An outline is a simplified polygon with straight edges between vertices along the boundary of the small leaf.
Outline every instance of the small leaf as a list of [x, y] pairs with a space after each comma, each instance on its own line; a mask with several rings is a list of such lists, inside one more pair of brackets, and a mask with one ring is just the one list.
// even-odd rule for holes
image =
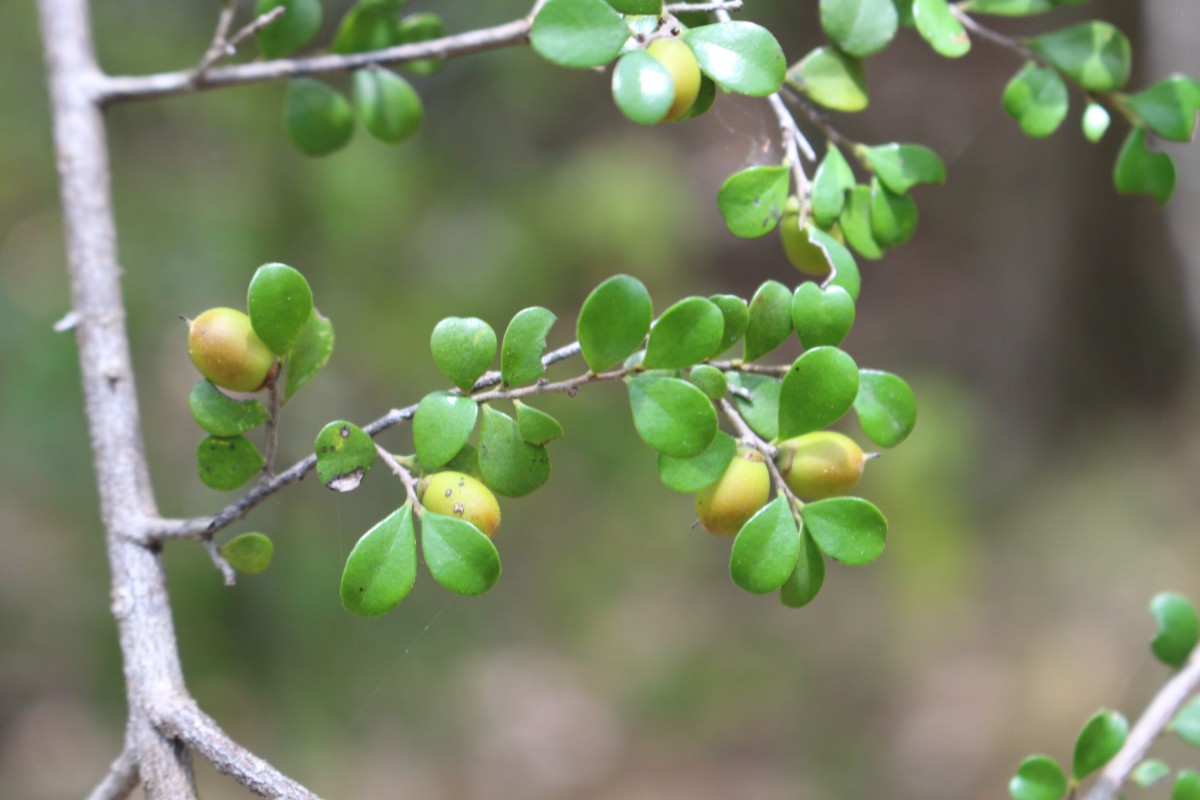
[[825, 250], [828, 260], [833, 266], [833, 272], [826, 284], [840, 286], [850, 294], [851, 298], [857, 301], [860, 292], [861, 282], [860, 274], [852, 253], [841, 243], [825, 232], [815, 228], [809, 228], [809, 236], [813, 242]]
[[908, 384], [898, 376], [884, 371], [864, 369], [859, 371], [859, 390], [854, 402], [854, 407], [864, 433], [877, 445], [888, 448], [898, 445], [911, 433], [916, 421], [916, 403], [914, 394]]
[[845, 207], [839, 219], [839, 224], [847, 243], [861, 256], [875, 261], [882, 257], [883, 251], [875, 239], [872, 229], [871, 211], [872, 201], [870, 187], [863, 185], [858, 185], [849, 193]]
[[723, 371], [708, 364], [700, 364], [693, 368], [688, 376], [690, 381], [699, 388], [712, 400], [719, 400], [728, 393], [728, 381]]
[[1052, 10], [1058, 6], [1057, 0], [967, 0], [963, 10], [969, 13], [990, 14], [1001, 16], [1025, 16], [1041, 13]]
[[712, 355], [721, 343], [724, 326], [724, 317], [720, 309], [708, 299], [690, 296], [669, 307], [659, 318], [650, 333], [642, 366], [651, 369], [676, 369], [688, 367]]
[[696, 386], [676, 378], [649, 376], [638, 376], [629, 380], [628, 385], [632, 413], [636, 430], [645, 443], [660, 453], [677, 458], [692, 458], [700, 455], [711, 443], [717, 432], [716, 412], [710, 400]]
[[498, 553], [492, 541], [472, 524], [455, 518], [426, 511], [421, 518], [422, 551], [426, 565], [435, 579], [445, 588], [462, 595], [475, 596], [487, 592], [497, 581], [502, 571]]
[[1172, 794], [1172, 800], [1200, 800], [1200, 772], [1189, 769], [1183, 769], [1178, 772]]
[[658, 470], [661, 481], [669, 489], [684, 493], [695, 493], [715, 483], [724, 473], [735, 454], [737, 445], [735, 439], [724, 432], [718, 431], [709, 445], [700, 455], [686, 459], [675, 458], [661, 454], [658, 455]]
[[289, 266], [279, 263], [271, 263], [258, 267], [249, 285], [247, 305], [254, 331], [270, 349], [278, 355], [285, 355], [298, 340], [311, 315], [313, 307], [312, 293], [308, 283], [300, 272]]
[[260, 533], [245, 533], [232, 538], [219, 548], [222, 557], [237, 571], [247, 575], [255, 575], [264, 572], [269, 566], [273, 553], [273, 543], [268, 537]]
[[412, 422], [414, 447], [422, 470], [429, 471], [439, 468], [461, 451], [474, 428], [478, 413], [478, 405], [473, 399], [443, 391], [435, 391], [425, 396], [419, 403]]
[[[400, 19], [393, 34], [395, 44], [413, 44], [441, 38], [445, 35], [445, 26], [440, 16], [429, 11], [408, 15]], [[405, 62], [396, 65], [401, 69], [413, 74], [424, 76], [432, 75], [441, 70], [446, 64], [445, 59], [431, 58]]]
[[546, 336], [557, 318], [554, 313], [543, 307], [531, 307], [522, 310], [514, 316], [505, 332], [501, 349], [501, 375], [505, 386], [517, 386], [532, 382], [546, 373], [542, 359], [546, 348]]
[[789, 183], [789, 169], [784, 166], [756, 166], [741, 171], [729, 177], [720, 188], [717, 198], [718, 206], [731, 233], [740, 238], [757, 238], [765, 235], [774, 229], [782, 215], [787, 198]]
[[1054, 66], [1089, 90], [1102, 92], [1120, 89], [1128, 81], [1131, 65], [1131, 49], [1129, 41], [1123, 33], [1109, 23], [1101, 21], [1089, 21], [1064, 29], [1039, 36], [1028, 42], [1033, 50], [1044, 57]]
[[812, 188], [812, 210], [813, 218], [820, 227], [827, 228], [835, 222], [841, 214], [845, 204], [846, 192], [852, 189], [855, 184], [853, 171], [838, 148], [830, 142], [825, 156], [814, 176]]
[[256, 35], [259, 47], [266, 58], [273, 59], [288, 55], [309, 43], [319, 31], [322, 23], [323, 9], [320, 0], [257, 0], [256, 15], [261, 16], [280, 6], [285, 8], [283, 16], [258, 31]]
[[1147, 194], [1155, 197], [1160, 205], [1165, 205], [1173, 193], [1176, 179], [1174, 164], [1167, 154], [1149, 150], [1145, 144], [1146, 128], [1135, 127], [1128, 136], [1117, 158], [1114, 170], [1114, 182], [1119, 194]]
[[723, 316], [723, 331], [721, 341], [716, 350], [709, 355], [714, 356], [727, 350], [743, 336], [748, 324], [749, 314], [746, 302], [742, 298], [732, 295], [714, 295], [709, 298], [721, 311]]
[[334, 344], [334, 333], [332, 323], [314, 307], [304, 327], [292, 348], [287, 360], [286, 383], [284, 397], [285, 402], [314, 377], [326, 366], [331, 356]]
[[1200, 638], [1200, 621], [1194, 606], [1187, 598], [1175, 593], [1163, 592], [1154, 597], [1150, 605], [1150, 610], [1158, 626], [1157, 634], [1151, 642], [1151, 648], [1155, 656], [1166, 665], [1178, 668], [1184, 664]]
[[1073, 774], [1076, 779], [1082, 779], [1103, 766], [1118, 752], [1125, 742], [1128, 732], [1128, 722], [1119, 712], [1108, 710], [1101, 710], [1091, 717], [1084, 726], [1076, 741], [1073, 760]]
[[577, 320], [577, 337], [585, 360], [593, 372], [601, 372], [627, 357], [640, 347], [649, 329], [653, 316], [651, 297], [642, 282], [628, 275], [617, 275], [601, 283], [585, 300]]
[[1009, 783], [1009, 792], [1013, 800], [1060, 800], [1066, 795], [1068, 788], [1067, 780], [1061, 767], [1054, 759], [1043, 755], [1034, 755], [1025, 759], [1020, 765], [1016, 774]]
[[513, 400], [517, 413], [517, 420], [520, 437], [525, 442], [532, 445], [543, 445], [548, 442], [562, 437], [564, 433], [562, 426], [553, 416], [533, 407], [527, 405], [519, 400]]
[[805, 282], [798, 287], [793, 297], [792, 308], [793, 323], [799, 339], [806, 349], [822, 346], [835, 346], [841, 343], [852, 326], [855, 316], [855, 305], [848, 292], [837, 286], [830, 286], [824, 289], [812, 282]]
[[362, 616], [376, 616], [391, 610], [407, 596], [415, 583], [416, 569], [416, 545], [411, 503], [407, 503], [370, 529], [358, 540], [347, 559], [341, 580], [340, 593], [343, 606], [347, 611]]
[[1176, 714], [1170, 724], [1170, 729], [1184, 741], [1195, 747], [1200, 747], [1200, 696], [1196, 696], [1186, 703]]
[[780, 496], [759, 510], [738, 532], [731, 551], [730, 572], [734, 583], [745, 591], [755, 594], [764, 594], [780, 589], [796, 568], [800, 552], [800, 535], [786, 498]]
[[944, 163], [935, 152], [921, 145], [893, 143], [879, 146], [863, 148], [861, 152], [869, 163], [874, 173], [888, 189], [897, 194], [904, 194], [916, 184], [940, 184], [945, 182], [946, 174]]
[[496, 493], [511, 497], [520, 497], [528, 494], [540, 487], [548, 480], [550, 473], [550, 461], [548, 453], [544, 447], [530, 444], [523, 440], [517, 422], [507, 415], [486, 405], [480, 430], [478, 459], [484, 482]]
[[864, 57], [880, 51], [890, 43], [898, 28], [898, 15], [893, 0], [820, 0], [820, 16], [823, 29], [842, 51], [852, 56]]
[[855, 497], [839, 497], [812, 502], [805, 505], [802, 511], [804, 526], [824, 553], [845, 564], [855, 566], [868, 564], [882, 553], [886, 541], [887, 523], [881, 512], [871, 502]]
[[796, 567], [781, 588], [780, 598], [783, 605], [792, 608], [800, 608], [812, 602], [823, 585], [825, 574], [824, 557], [807, 530], [801, 529], [801, 546]]
[[483, 320], [476, 318], [447, 317], [436, 324], [431, 337], [431, 350], [435, 360], [442, 372], [462, 391], [469, 391], [488, 368], [496, 354], [497, 344], [494, 330]]
[[676, 93], [672, 76], [665, 66], [644, 50], [634, 50], [621, 57], [612, 73], [612, 93], [614, 101], [620, 111], [635, 124], [652, 125], [662, 122], [667, 116], [675, 100]]
[[394, 44], [395, 25], [394, 21], [395, 7], [391, 8], [386, 4], [360, 0], [342, 19], [333, 38], [330, 48], [333, 53], [346, 54], [382, 49]]
[[948, 58], [956, 58], [965, 55], [971, 49], [971, 42], [962, 24], [953, 13], [947, 0], [915, 0], [913, 7], [913, 17], [918, 31], [937, 53]]
[[684, 33], [684, 40], [691, 48], [703, 72], [725, 91], [761, 97], [777, 92], [781, 88], [786, 70], [786, 62], [782, 49], [772, 34], [766, 29], [754, 23], [743, 21], [733, 21], [695, 27]]
[[346, 421], [334, 421], [325, 426], [319, 433], [314, 443], [314, 451], [317, 459], [316, 468], [319, 480], [329, 488], [341, 492], [351, 491], [357, 488], [373, 464], [377, 455], [373, 439], [359, 427]]
[[764, 376], [744, 373], [732, 373], [729, 380], [732, 384], [750, 392], [750, 400], [735, 395], [735, 405], [745, 421], [755, 433], [765, 440], [770, 441], [778, 438], [778, 433], [781, 381]]
[[816, 347], [805, 352], [795, 361], [783, 380], [780, 392], [778, 438], [786, 439], [823, 428], [840, 419], [853, 404], [859, 389], [859, 371], [852, 358], [837, 347]]
[[777, 281], [770, 280], [760, 286], [749, 304], [749, 318], [745, 335], [744, 361], [751, 362], [770, 352], [787, 340], [792, 331], [792, 320], [791, 309], [792, 293], [787, 287]]
[[906, 194], [894, 194], [876, 178], [873, 178], [870, 190], [870, 220], [872, 237], [881, 247], [888, 248], [896, 247], [908, 241], [914, 233], [917, 225], [918, 213], [915, 202]]
[[603, 0], [549, 0], [538, 13], [530, 32], [530, 42], [535, 52], [544, 58], [561, 66], [584, 69], [606, 65], [616, 57], [629, 35], [629, 29], [614, 8]]
[[1185, 75], [1174, 75], [1126, 99], [1126, 104], [1143, 122], [1151, 130], [1164, 139], [1180, 142], [1187, 142], [1191, 140], [1195, 126], [1196, 115], [1200, 107], [1200, 83]]
[[865, 80], [865, 74], [861, 60], [842, 53], [835, 48], [825, 46], [813, 50], [787, 72], [787, 80], [790, 85], [824, 107], [843, 112], [856, 112], [867, 108], [869, 100]]
[[1143, 788], [1147, 788], [1161, 781], [1170, 775], [1172, 769], [1164, 762], [1157, 759], [1147, 759], [1138, 764], [1131, 773], [1130, 778], [1137, 785]]
[[202, 440], [197, 447], [197, 456], [200, 478], [205, 485], [216, 490], [229, 491], [242, 486], [263, 468], [265, 461], [258, 449], [246, 437], [240, 436], [222, 437], [209, 436]]
[[1003, 96], [1004, 110], [1017, 121], [1025, 134], [1032, 137], [1043, 137], [1052, 134], [1062, 123], [1068, 113], [1069, 101], [1067, 88], [1061, 77], [1053, 70], [1040, 67], [1032, 62], [1026, 64], [1006, 86]]
[[379, 68], [365, 68], [355, 72], [353, 77], [354, 99], [359, 119], [373, 137], [387, 143], [399, 143], [409, 138], [419, 130], [423, 116], [423, 107], [420, 97], [408, 81], [390, 70]]
[[270, 413], [257, 399], [236, 400], [227, 396], [208, 380], [202, 378], [195, 386], [189, 396], [189, 409], [196, 423], [208, 433], [220, 437], [229, 437], [244, 433], [266, 422]]
[[1082, 120], [1082, 129], [1085, 136], [1091, 143], [1096, 143], [1103, 137], [1109, 126], [1111, 120], [1108, 112], [1100, 103], [1092, 102], [1086, 108]]
[[302, 152], [311, 156], [321, 156], [330, 154], [346, 145], [352, 137], [354, 128], [354, 118], [350, 105], [343, 96], [331, 87], [317, 80], [306, 78], [300, 78], [290, 81], [285, 97], [285, 128], [293, 144]]

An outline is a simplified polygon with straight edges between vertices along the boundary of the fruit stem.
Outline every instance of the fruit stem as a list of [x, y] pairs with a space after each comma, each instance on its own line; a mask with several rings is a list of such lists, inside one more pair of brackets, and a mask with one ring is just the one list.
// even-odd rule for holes
[[803, 525], [801, 513], [804, 503], [788, 487], [775, 461], [777, 449], [757, 435], [748, 425], [733, 405], [723, 397], [719, 402], [721, 410], [736, 428], [743, 443], [761, 453], [764, 457], [773, 483], [778, 494], [786, 498], [799, 528]]
[[265, 434], [265, 452], [264, 479], [269, 480], [274, 477], [274, 467], [276, 458], [278, 441], [278, 426], [282, 403], [281, 395], [279, 390], [278, 379], [281, 370], [275, 368], [266, 381], [269, 392], [268, 410], [269, 414]]

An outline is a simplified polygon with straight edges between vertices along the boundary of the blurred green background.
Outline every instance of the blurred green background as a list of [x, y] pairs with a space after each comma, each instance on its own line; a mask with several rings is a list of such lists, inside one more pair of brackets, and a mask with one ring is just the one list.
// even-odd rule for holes
[[[343, 798], [901, 798], [998, 798], [1018, 760], [1035, 750], [1066, 758], [1081, 721], [1102, 704], [1136, 714], [1165, 675], [1149, 656], [1147, 600], [1166, 587], [1200, 598], [1200, 395], [1195, 358], [1200, 336], [1200, 151], [1175, 146], [1181, 187], [1166, 212], [1109, 186], [1121, 124], [1096, 148], [1085, 144], [1074, 117], [1048, 141], [1026, 141], [1000, 108], [999, 92], [1020, 63], [983, 41], [962, 62], [945, 62], [908, 31], [869, 67], [872, 108], [835, 122], [859, 141], [924, 141], [948, 161], [948, 185], [917, 191], [923, 220], [915, 240], [879, 263], [863, 263], [865, 289], [847, 346], [860, 364], [903, 373], [918, 392], [921, 418], [910, 442], [872, 464], [862, 490], [891, 518], [886, 556], [869, 568], [832, 567], [820, 598], [801, 612], [738, 591], [727, 577], [728, 543], [691, 529], [693, 501], [659, 486], [653, 456], [635, 437], [622, 390], [603, 386], [540, 403], [566, 426], [549, 485], [531, 497], [503, 502], [503, 579], [485, 599], [453, 598], [423, 574], [408, 601], [383, 619], [354, 619], [340, 608], [337, 590], [343, 560], [359, 534], [400, 502], [401, 487], [380, 471], [356, 495], [336, 496], [311, 479], [275, 497], [229, 533], [262, 529], [277, 541], [272, 569], [227, 590], [199, 546], [176, 544], [166, 554], [186, 678], [199, 701], [236, 737], [323, 796]], [[339, 341], [328, 373], [300, 395], [284, 418], [282, 456], [290, 464], [330, 418], [367, 421], [445, 385], [428, 353], [428, 333], [442, 315], [482, 316], [500, 330], [520, 307], [543, 304], [560, 314], [550, 345], [571, 341], [576, 308], [598, 280], [626, 271], [648, 283], [659, 309], [687, 293], [750, 292], [765, 279], [799, 280], [774, 241], [738, 242], [725, 231], [712, 198], [729, 172], [773, 159], [775, 126], [764, 103], [724, 96], [703, 119], [649, 130], [627, 124], [613, 108], [604, 75], [555, 69], [522, 48], [458, 59], [436, 77], [413, 79], [426, 100], [426, 125], [414, 142], [390, 149], [359, 133], [347, 151], [319, 161], [298, 156], [280, 131], [281, 84], [113, 108], [109, 122], [125, 290], [150, 461], [164, 514], [198, 516], [229, 501], [195, 478], [193, 448], [201, 436], [185, 406], [194, 376], [178, 315], [241, 302], [255, 266], [279, 259], [304, 271]], [[0, 464], [0, 796], [33, 800], [83, 796], [121, 746], [124, 701], [73, 341], [50, 328], [68, 309], [61, 225], [33, 3], [0, 3], [0, 436], [9, 455]], [[186, 68], [205, 49], [218, 4], [112, 0], [94, 7], [102, 63], [112, 73]], [[997, 23], [1010, 34], [1048, 29], [1091, 14], [1119, 23], [1135, 41], [1135, 86], [1177, 70], [1200, 74], [1200, 8], [1193, 0], [1105, 1], [1034, 20]], [[773, 27], [792, 61], [819, 42], [816, 2], [749, 2], [746, 16]], [[522, 2], [417, 2], [411, 8], [442, 13], [452, 31], [501, 22], [524, 12]], [[201, 764], [198, 775], [206, 798], [245, 796]], [[405, 429], [384, 435], [392, 450], [411, 448]]]

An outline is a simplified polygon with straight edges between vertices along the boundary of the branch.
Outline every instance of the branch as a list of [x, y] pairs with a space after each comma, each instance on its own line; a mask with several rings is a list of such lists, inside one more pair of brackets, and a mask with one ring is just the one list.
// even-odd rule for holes
[[224, 58], [235, 55], [238, 47], [243, 41], [282, 17], [286, 10], [285, 6], [277, 6], [259, 16], [229, 38], [228, 34], [236, 9], [236, 4], [232, 2], [222, 10], [218, 23], [217, 29], [211, 44], [200, 62], [192, 71], [192, 83], [201, 83], [211, 67]]
[[131, 743], [127, 741], [124, 750], [112, 763], [108, 772], [87, 797], [86, 800], [123, 800], [131, 794], [138, 784], [139, 773], [135, 750]]
[[738, 431], [741, 440], [744, 444], [753, 448], [763, 455], [777, 493], [786, 498], [793, 515], [799, 525], [803, 524], [800, 514], [804, 504], [790, 489], [775, 463], [777, 449], [757, 435], [748, 425], [734, 406], [727, 400], [722, 398], [719, 402], [721, 410]]
[[418, 519], [422, 516], [424, 509], [416, 492], [414, 485], [415, 480], [411, 472], [401, 464], [393, 455], [380, 445], [376, 443], [375, 448], [378, 455], [401, 482], [404, 486], [408, 499], [412, 504], [414, 513]]

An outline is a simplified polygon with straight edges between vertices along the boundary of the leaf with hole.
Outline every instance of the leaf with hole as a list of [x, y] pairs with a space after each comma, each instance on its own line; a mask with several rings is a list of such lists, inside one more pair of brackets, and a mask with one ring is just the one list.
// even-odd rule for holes
[[234, 537], [221, 546], [219, 550], [220, 555], [237, 571], [247, 575], [255, 575], [264, 572], [269, 566], [273, 553], [273, 544], [270, 538], [260, 533], [245, 533]]
[[457, 387], [464, 391], [470, 390], [487, 369], [496, 355], [497, 343], [495, 332], [487, 322], [477, 318], [446, 317], [437, 324], [432, 333], [430, 345], [433, 356], [440, 369]]
[[1066, 85], [1057, 72], [1029, 62], [1008, 83], [1003, 94], [1003, 106], [1006, 112], [1016, 120], [1025, 134], [1032, 137], [1048, 136], [1058, 129], [1068, 113], [1069, 99]]
[[1068, 789], [1067, 779], [1060, 765], [1052, 758], [1042, 755], [1033, 755], [1025, 759], [1020, 765], [1016, 773], [1009, 783], [1009, 792], [1013, 800], [1062, 800]]
[[835, 285], [823, 288], [812, 282], [805, 282], [798, 287], [793, 297], [792, 308], [793, 324], [799, 338], [806, 350], [821, 346], [835, 346], [841, 343], [851, 328], [855, 318], [855, 304], [847, 291]]
[[659, 453], [678, 458], [692, 458], [700, 455], [709, 446], [717, 432], [716, 412], [707, 396], [692, 384], [676, 378], [653, 376], [638, 376], [629, 380], [628, 388], [635, 429], [644, 442]]
[[377, 454], [373, 439], [360, 428], [348, 421], [335, 421], [326, 425], [319, 433], [314, 443], [318, 479], [327, 487], [339, 492], [351, 491], [357, 488], [375, 461]]
[[787, 81], [793, 88], [809, 97], [813, 102], [830, 109], [846, 112], [856, 112], [865, 109], [869, 103], [862, 60], [845, 54], [832, 47], [824, 46], [813, 50], [787, 72]]
[[310, 314], [309, 318], [288, 355], [284, 399], [288, 400], [303, 386], [315, 377], [327, 364], [331, 356], [334, 344], [334, 330], [331, 322], [314, 307]]
[[498, 553], [492, 541], [475, 526], [463, 520], [426, 511], [421, 518], [421, 537], [424, 560], [433, 577], [446, 589], [467, 596], [481, 595], [489, 590], [497, 581], [501, 573], [501, 565]]
[[277, 355], [285, 355], [298, 340], [311, 315], [313, 307], [312, 293], [307, 281], [300, 272], [289, 266], [279, 263], [271, 263], [258, 267], [249, 285], [247, 303], [251, 323], [256, 334]]
[[530, 444], [523, 439], [517, 422], [504, 413], [484, 405], [478, 445], [478, 460], [484, 482], [496, 493], [511, 497], [520, 497], [528, 494], [540, 487], [548, 480], [551, 468], [549, 455], [544, 446]]
[[546, 372], [542, 359], [546, 348], [546, 336], [557, 318], [554, 313], [543, 307], [531, 307], [522, 310], [515, 315], [506, 329], [501, 347], [501, 376], [505, 386], [518, 386], [533, 382]]
[[789, 180], [789, 169], [784, 166], [754, 166], [735, 173], [725, 181], [718, 192], [717, 199], [718, 206], [731, 233], [740, 238], [756, 238], [766, 235], [775, 227], [783, 213], [788, 194]]
[[778, 438], [786, 439], [826, 427], [841, 418], [851, 407], [859, 390], [859, 370], [850, 356], [836, 347], [816, 347], [807, 351], [796, 360], [783, 379], [780, 392]]
[[751, 300], [749, 306], [749, 317], [745, 335], [744, 361], [751, 362], [770, 352], [787, 340], [792, 331], [792, 317], [791, 312], [792, 292], [783, 284], [773, 280], [769, 280], [761, 285]]
[[577, 337], [584, 358], [593, 372], [600, 372], [612, 366], [639, 349], [649, 329], [653, 316], [651, 297], [642, 282], [628, 275], [617, 275], [601, 283], [585, 300], [577, 321]]
[[703, 452], [692, 458], [676, 458], [662, 454], [658, 454], [658, 470], [660, 479], [665, 486], [674, 491], [685, 493], [695, 493], [715, 483], [724, 473], [736, 451], [736, 440], [724, 432], [718, 431], [709, 445]]
[[801, 545], [796, 566], [780, 590], [780, 599], [783, 605], [792, 608], [800, 608], [812, 602], [822, 587], [825, 575], [824, 557], [807, 530], [802, 527], [800, 536]]
[[889, 44], [897, 32], [899, 20], [894, 0], [820, 0], [820, 18], [823, 30], [837, 45], [840, 50], [854, 57], [865, 57], [881, 50]]
[[1150, 645], [1155, 656], [1166, 665], [1178, 668], [1184, 664], [1200, 638], [1200, 619], [1193, 604], [1185, 597], [1176, 593], [1164, 592], [1156, 595], [1151, 601], [1150, 611], [1158, 626], [1158, 630]]
[[735, 584], [747, 592], [761, 594], [772, 592], [784, 585], [795, 569], [799, 558], [801, 542], [796, 523], [786, 498], [779, 496], [759, 510], [739, 531], [733, 543], [730, 560], [730, 573]]
[[915, 425], [917, 412], [915, 396], [908, 384], [900, 377], [888, 372], [878, 370], [862, 369], [859, 373], [859, 390], [853, 404], [861, 427], [870, 440], [881, 447], [889, 448], [900, 444], [911, 432]]
[[1073, 774], [1076, 779], [1082, 779], [1099, 769], [1111, 760], [1124, 744], [1129, 730], [1127, 720], [1118, 712], [1105, 709], [1098, 712], [1087, 721], [1076, 740], [1073, 759]]
[[1111, 24], [1101, 21], [1089, 21], [1039, 36], [1029, 41], [1030, 47], [1054, 66], [1088, 90], [1104, 92], [1120, 89], [1128, 80], [1131, 67], [1131, 47], [1128, 38]]
[[445, 391], [435, 391], [425, 396], [419, 403], [412, 421], [414, 447], [422, 470], [429, 471], [441, 467], [462, 450], [475, 426], [478, 413], [478, 405], [473, 399]]
[[811, 502], [805, 505], [801, 512], [805, 528], [823, 552], [832, 558], [845, 564], [855, 566], [864, 565], [873, 561], [882, 553], [886, 543], [887, 521], [877, 507], [862, 498], [852, 497], [838, 497]]
[[257, 427], [267, 421], [269, 412], [258, 399], [236, 400], [222, 393], [216, 386], [206, 379], [201, 379], [195, 386], [189, 396], [189, 409], [196, 423], [209, 434], [220, 437], [229, 437], [244, 433]]
[[196, 450], [199, 476], [203, 483], [210, 488], [223, 491], [230, 491], [238, 488], [255, 476], [264, 466], [265, 460], [255, 445], [242, 435], [230, 437], [209, 436], [201, 441]]
[[642, 365], [648, 369], [678, 369], [688, 367], [701, 361], [713, 354], [721, 344], [724, 327], [724, 317], [720, 309], [712, 302], [702, 297], [690, 297], [679, 301], [664, 311], [650, 332]]
[[341, 579], [340, 594], [343, 606], [347, 611], [362, 616], [376, 616], [391, 610], [407, 596], [415, 583], [416, 571], [416, 545], [411, 503], [407, 503], [371, 528], [358, 540], [347, 559]]
[[772, 34], [760, 25], [744, 21], [732, 21], [694, 27], [683, 34], [684, 41], [692, 50], [703, 72], [725, 91], [753, 96], [764, 97], [780, 90], [787, 67], [782, 49]]
[[316, 36], [320, 29], [323, 17], [323, 8], [320, 0], [258, 0], [256, 7], [256, 15], [261, 16], [280, 6], [284, 8], [283, 16], [258, 31], [256, 35], [257, 41], [264, 57], [271, 59], [286, 56], [305, 46]]
[[1175, 188], [1176, 174], [1173, 162], [1167, 154], [1150, 150], [1146, 145], [1146, 128], [1135, 127], [1129, 134], [1118, 155], [1114, 170], [1114, 184], [1120, 194], [1146, 194], [1154, 197], [1161, 206], [1168, 202]]
[[516, 409], [518, 429], [521, 439], [525, 442], [532, 445], [543, 445], [548, 442], [562, 437], [564, 433], [562, 426], [554, 417], [547, 413], [526, 404], [519, 400], [513, 400]]
[[617, 56], [629, 35], [629, 29], [618, 12], [604, 0], [548, 0], [538, 13], [530, 30], [530, 43], [535, 52], [545, 59], [564, 67], [584, 69], [606, 65]]

